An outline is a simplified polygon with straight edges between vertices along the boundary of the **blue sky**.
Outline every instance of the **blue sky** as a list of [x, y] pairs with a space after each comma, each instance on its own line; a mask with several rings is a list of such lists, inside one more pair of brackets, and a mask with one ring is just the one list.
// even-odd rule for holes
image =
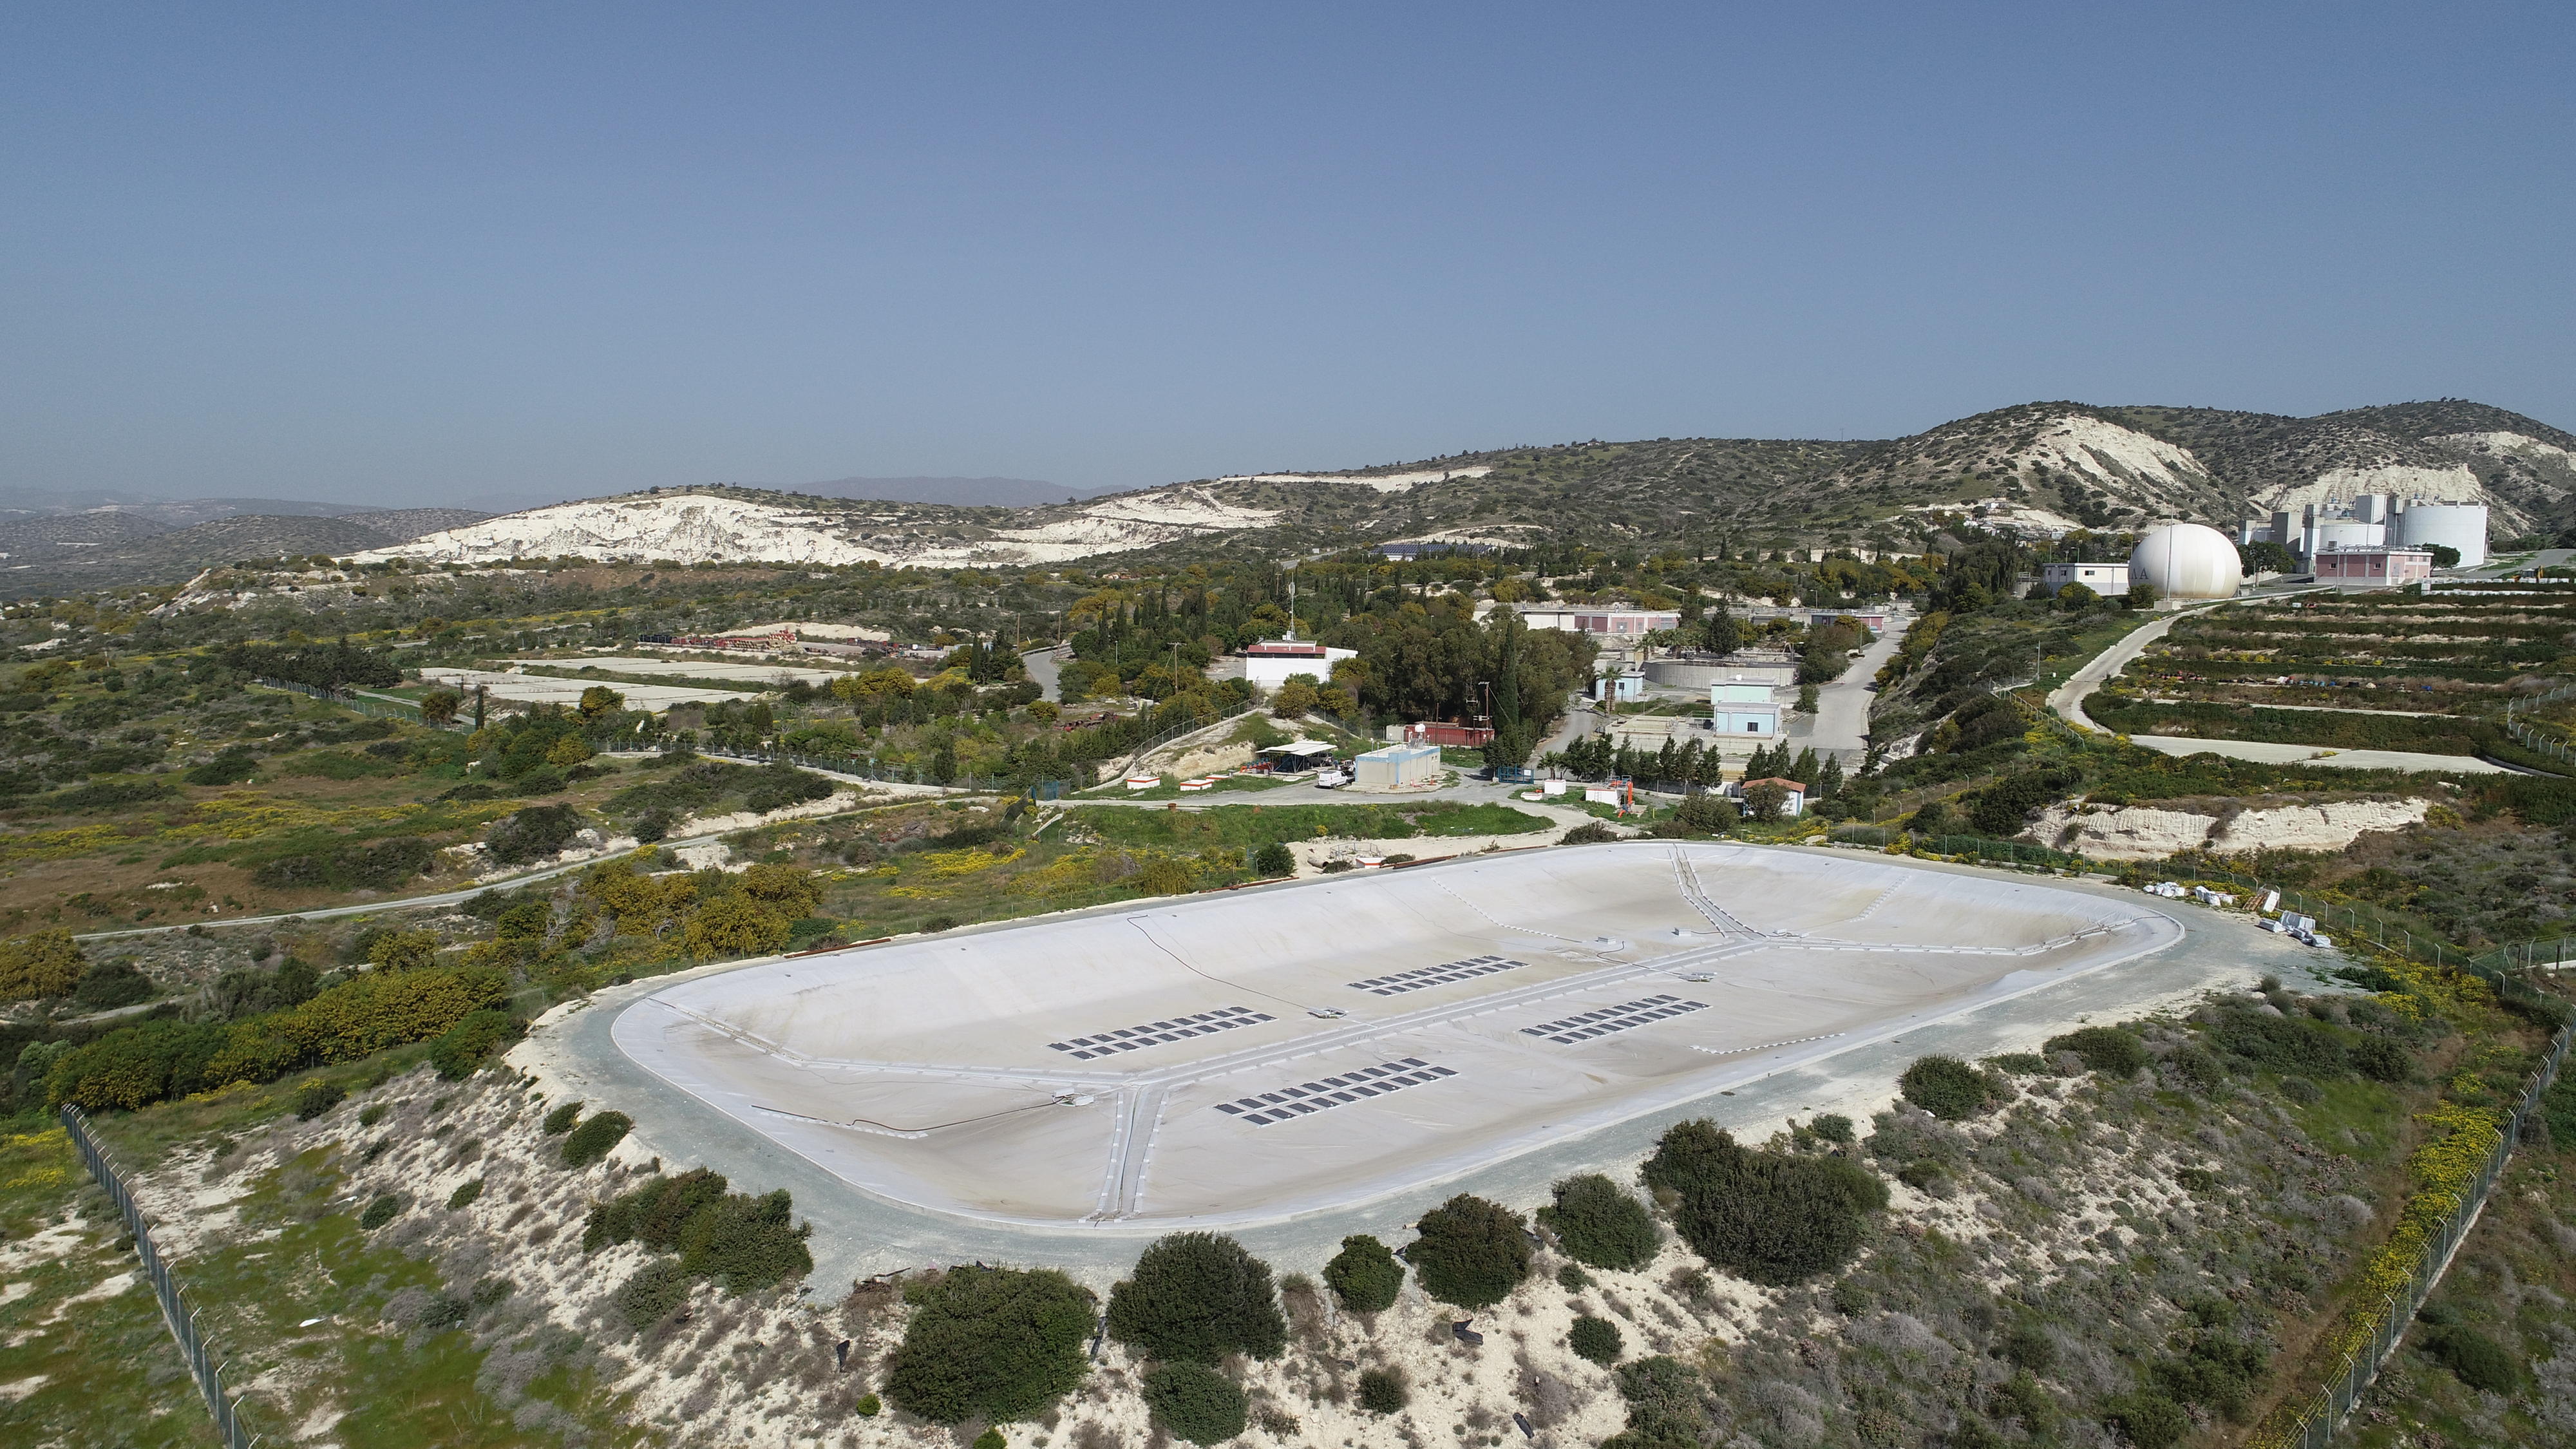
[[2430, 396], [2470, 396], [2576, 426], [2576, 8], [2557, 5], [2058, 5], [1347, 6], [17, 6], [0, 19], [0, 486], [423, 502], [739, 480], [785, 485], [855, 474], [1011, 475], [1102, 489], [1248, 469], [1343, 467], [1529, 442], [1678, 435], [1884, 437], [2030, 398], [2221, 405], [2297, 413]]

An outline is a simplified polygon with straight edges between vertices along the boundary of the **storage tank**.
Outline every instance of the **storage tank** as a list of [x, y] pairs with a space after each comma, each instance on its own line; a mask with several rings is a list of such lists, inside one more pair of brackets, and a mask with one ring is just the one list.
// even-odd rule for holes
[[2387, 542], [2386, 524], [2343, 518], [2317, 520], [2312, 526], [2310, 553], [2380, 547]]
[[2461, 567], [2483, 566], [2487, 558], [2488, 507], [2483, 504], [2436, 503], [2416, 502], [2394, 514], [2392, 542], [2418, 546], [2440, 544], [2459, 551]]
[[2203, 525], [2182, 523], [2156, 527], [2140, 539], [2130, 558], [2130, 580], [2153, 585], [2162, 598], [2192, 600], [2232, 598], [2242, 582], [2241, 561], [2235, 545], [2216, 530]]

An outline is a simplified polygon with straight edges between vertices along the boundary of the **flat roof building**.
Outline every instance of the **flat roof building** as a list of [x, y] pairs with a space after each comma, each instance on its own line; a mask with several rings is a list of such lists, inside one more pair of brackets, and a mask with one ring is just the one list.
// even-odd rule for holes
[[1329, 647], [1315, 641], [1287, 639], [1258, 641], [1241, 650], [1245, 679], [1254, 686], [1266, 689], [1276, 689], [1292, 675], [1305, 674], [1312, 676], [1318, 684], [1329, 682], [1332, 662], [1357, 656], [1355, 650]]
[[2131, 586], [2129, 565], [2123, 561], [2110, 563], [2094, 562], [2050, 562], [2043, 565], [2041, 575], [2043, 584], [2052, 593], [2068, 584], [2080, 584], [2098, 595], [2125, 594]]
[[2385, 545], [2353, 548], [2322, 547], [2311, 560], [2316, 582], [2348, 586], [2398, 587], [2430, 579], [2433, 568], [2433, 557], [2429, 549]]
[[1436, 784], [1441, 777], [1441, 751], [1437, 745], [1394, 745], [1360, 754], [1354, 760], [1354, 786], [1361, 788], [1416, 788]]

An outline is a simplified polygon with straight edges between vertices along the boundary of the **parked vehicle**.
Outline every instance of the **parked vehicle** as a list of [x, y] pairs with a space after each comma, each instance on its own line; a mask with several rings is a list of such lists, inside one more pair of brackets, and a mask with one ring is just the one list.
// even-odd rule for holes
[[1316, 787], [1322, 789], [1334, 789], [1341, 788], [1349, 784], [1351, 780], [1350, 774], [1338, 766], [1330, 766], [1319, 770], [1315, 781]]

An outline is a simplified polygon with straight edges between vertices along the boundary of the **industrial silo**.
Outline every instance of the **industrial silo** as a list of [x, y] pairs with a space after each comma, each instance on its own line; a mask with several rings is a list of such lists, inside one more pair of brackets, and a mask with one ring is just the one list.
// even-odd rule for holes
[[2417, 546], [2443, 545], [2459, 551], [2461, 567], [2483, 566], [2487, 558], [2488, 506], [2481, 504], [2415, 502], [2394, 514], [2391, 542]]

